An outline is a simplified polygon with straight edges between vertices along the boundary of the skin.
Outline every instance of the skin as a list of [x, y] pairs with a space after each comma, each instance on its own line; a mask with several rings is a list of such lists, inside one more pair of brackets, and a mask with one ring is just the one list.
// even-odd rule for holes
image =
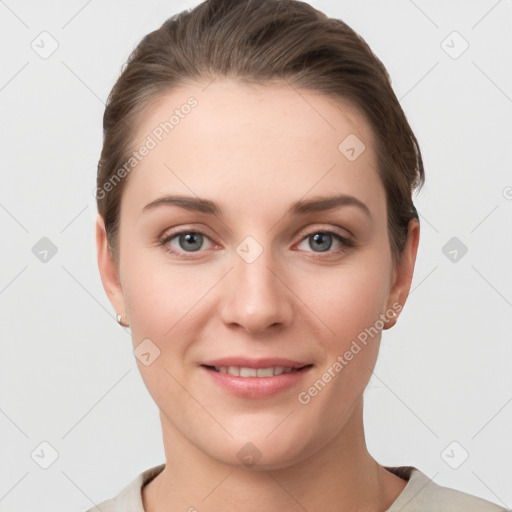
[[[363, 425], [363, 393], [375, 366], [380, 343], [380, 331], [306, 406], [298, 402], [298, 394], [311, 386], [349, 348], [353, 340], [395, 304], [404, 305], [410, 289], [419, 239], [419, 222], [412, 220], [400, 262], [393, 262], [388, 234], [385, 191], [377, 173], [373, 133], [364, 118], [350, 105], [311, 91], [297, 91], [284, 82], [256, 86], [219, 78], [210, 84], [187, 84], [168, 93], [156, 103], [136, 129], [138, 144], [193, 94], [199, 104], [132, 170], [122, 197], [118, 261], [108, 251], [102, 217], [98, 216], [96, 230], [99, 269], [104, 287], [116, 312], [125, 313], [124, 322], [131, 327], [134, 347], [147, 337], [160, 349], [160, 356], [147, 366], [136, 360], [144, 381], [160, 412], [166, 460], [166, 469], [142, 489], [143, 504], [147, 512], [196, 509], [203, 511], [387, 510], [408, 483], [383, 468], [367, 451]], [[315, 365], [297, 387], [265, 399], [239, 398], [223, 390], [198, 366], [204, 360], [234, 355], [286, 357]], [[291, 202], [347, 193], [367, 205], [370, 215], [352, 204], [306, 215], [284, 215]], [[142, 214], [145, 205], [167, 193], [212, 199], [222, 210], [222, 217], [166, 205]], [[158, 237], [182, 229], [206, 233], [201, 249], [194, 252], [177, 236], [165, 245], [194, 258], [185, 260], [167, 252]], [[330, 251], [324, 252], [307, 236], [331, 230], [353, 240], [356, 246], [348, 248], [333, 238]], [[355, 134], [367, 147], [355, 161], [349, 161], [337, 147], [350, 134]], [[254, 262], [248, 264], [235, 250], [247, 236], [252, 236], [264, 250]], [[257, 447], [262, 457], [249, 468], [236, 455], [248, 441]], [[383, 329], [391, 328], [397, 320], [388, 316]]]

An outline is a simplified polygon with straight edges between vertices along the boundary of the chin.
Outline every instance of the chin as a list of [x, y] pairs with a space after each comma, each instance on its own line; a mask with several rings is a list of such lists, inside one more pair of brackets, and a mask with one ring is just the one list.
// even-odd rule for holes
[[259, 430], [255, 429], [246, 430], [242, 436], [228, 428], [234, 437], [228, 440], [225, 435], [221, 438], [213, 439], [209, 436], [207, 442], [198, 447], [207, 455], [218, 462], [241, 469], [258, 470], [276, 470], [288, 467], [306, 458], [309, 454], [314, 452], [313, 440], [307, 438], [307, 432], [294, 432], [287, 428], [276, 427], [277, 422], [273, 422], [272, 427]]

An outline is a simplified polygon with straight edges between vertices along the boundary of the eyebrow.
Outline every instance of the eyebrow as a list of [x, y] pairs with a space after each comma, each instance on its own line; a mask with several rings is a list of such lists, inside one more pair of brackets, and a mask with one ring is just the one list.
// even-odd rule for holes
[[[300, 200], [292, 203], [284, 215], [292, 215], [296, 216], [325, 211], [344, 206], [354, 206], [358, 208], [371, 218], [371, 213], [367, 205], [352, 195], [339, 194], [334, 196], [320, 197], [308, 200]], [[171, 195], [167, 195], [156, 199], [143, 207], [142, 213], [149, 211], [162, 206], [176, 206], [188, 210], [222, 217], [222, 210], [216, 203], [210, 200], [191, 196]]]

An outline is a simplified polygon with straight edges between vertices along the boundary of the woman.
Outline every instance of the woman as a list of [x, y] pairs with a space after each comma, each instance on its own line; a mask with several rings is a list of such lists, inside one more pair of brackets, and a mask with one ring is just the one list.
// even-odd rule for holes
[[98, 505], [99, 509], [156, 512], [167, 510], [252, 510], [497, 511], [503, 509], [485, 500], [435, 484], [415, 466], [383, 467], [367, 451], [363, 425], [363, 394], [377, 360], [381, 333], [395, 324], [409, 293], [419, 241], [419, 223], [411, 193], [423, 184], [424, 170], [418, 143], [393, 92], [385, 68], [359, 36], [342, 21], [328, 18], [303, 2], [275, 0], [237, 1], [213, 0], [167, 20], [160, 29], [147, 35], [135, 50], [109, 96], [104, 118], [104, 144], [98, 168], [98, 203], [97, 238], [98, 262], [103, 285], [122, 325], [130, 327], [140, 373], [160, 412], [166, 463], [143, 472], [115, 497]]

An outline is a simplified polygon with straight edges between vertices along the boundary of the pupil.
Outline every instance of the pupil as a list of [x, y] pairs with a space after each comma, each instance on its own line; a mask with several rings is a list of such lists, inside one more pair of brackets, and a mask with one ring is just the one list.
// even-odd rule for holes
[[[181, 248], [185, 250], [196, 251], [200, 249], [202, 244], [202, 235], [198, 233], [189, 233], [180, 236], [180, 244]], [[184, 244], [181, 242], [186, 242], [186, 244], [192, 244], [187, 247], [184, 247]]]
[[314, 242], [318, 244], [317, 246], [320, 250], [320, 252], [323, 252], [331, 248], [332, 242], [332, 237], [330, 234], [322, 233], [318, 233], [309, 238], [315, 241]]

